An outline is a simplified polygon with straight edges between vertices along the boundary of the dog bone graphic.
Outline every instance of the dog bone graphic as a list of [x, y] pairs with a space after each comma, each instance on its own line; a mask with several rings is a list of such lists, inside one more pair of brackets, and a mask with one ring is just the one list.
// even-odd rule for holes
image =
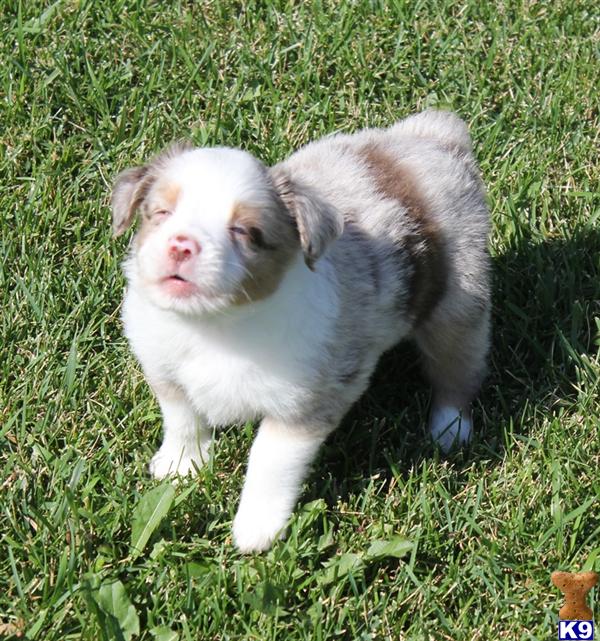
[[586, 600], [586, 596], [589, 591], [598, 581], [598, 574], [594, 572], [571, 573], [565, 572], [557, 571], [552, 573], [551, 578], [552, 582], [565, 596], [565, 603], [559, 611], [559, 618], [563, 620], [593, 620], [593, 612], [587, 605]]

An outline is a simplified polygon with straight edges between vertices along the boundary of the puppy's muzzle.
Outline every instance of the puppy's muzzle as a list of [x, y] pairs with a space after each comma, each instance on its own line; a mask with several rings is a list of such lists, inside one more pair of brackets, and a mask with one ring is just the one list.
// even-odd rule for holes
[[174, 263], [182, 263], [198, 256], [201, 250], [199, 243], [194, 239], [184, 235], [180, 234], [171, 237], [168, 242], [168, 249], [167, 249], [169, 257]]

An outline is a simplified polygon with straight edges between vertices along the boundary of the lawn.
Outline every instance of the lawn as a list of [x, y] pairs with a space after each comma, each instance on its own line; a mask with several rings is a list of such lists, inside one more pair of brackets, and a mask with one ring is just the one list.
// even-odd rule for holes
[[[383, 2], [126, 2], [122, 0], [4, 1], [0, 13], [0, 209], [1, 213], [0, 458], [0, 636], [50, 641], [119, 639], [174, 640], [544, 640], [554, 638], [561, 595], [549, 582], [552, 570], [600, 569], [600, 382], [599, 13], [592, 1], [457, 3], [447, 0]], [[490, 372], [475, 409], [477, 435], [471, 448], [444, 460], [424, 436], [430, 394], [410, 345], [384, 356], [371, 388], [326, 445], [304, 491], [287, 538], [264, 555], [242, 556], [232, 546], [230, 531], [254, 426], [233, 427], [222, 432], [211, 466], [173, 490], [148, 478], [147, 463], [160, 441], [160, 413], [122, 336], [119, 315], [124, 281], [119, 268], [129, 238], [111, 239], [108, 200], [114, 175], [180, 137], [201, 145], [241, 146], [272, 164], [309, 140], [331, 132], [383, 125], [428, 106], [454, 109], [470, 124], [493, 215], [494, 325]], [[148, 518], [147, 510], [160, 498], [166, 518]]]

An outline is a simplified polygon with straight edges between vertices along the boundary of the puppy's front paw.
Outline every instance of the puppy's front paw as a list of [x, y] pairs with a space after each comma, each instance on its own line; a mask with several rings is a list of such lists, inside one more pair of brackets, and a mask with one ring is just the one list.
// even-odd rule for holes
[[163, 444], [153, 457], [149, 466], [150, 474], [156, 479], [163, 479], [170, 476], [185, 476], [189, 474], [195, 475], [197, 469], [203, 466], [205, 459], [205, 455], [197, 448], [183, 447], [181, 446], [175, 447], [163, 442]]
[[241, 506], [237, 513], [233, 523], [233, 536], [236, 547], [243, 553], [259, 552], [269, 549], [274, 541], [278, 538], [284, 538], [286, 524], [290, 515], [289, 513], [275, 510], [270, 510], [265, 506], [245, 507]]
[[430, 429], [432, 438], [440, 447], [445, 454], [449, 453], [454, 447], [459, 447], [469, 443], [471, 438], [472, 428], [471, 421], [468, 415], [468, 411], [463, 412], [459, 409], [455, 407], [446, 406], [444, 407], [435, 407], [432, 412], [430, 422]]

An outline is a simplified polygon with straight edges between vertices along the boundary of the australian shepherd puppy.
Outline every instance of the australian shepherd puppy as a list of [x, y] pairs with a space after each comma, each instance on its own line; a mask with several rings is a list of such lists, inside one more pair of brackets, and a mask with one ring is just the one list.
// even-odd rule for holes
[[450, 112], [424, 111], [384, 129], [367, 129], [351, 135], [335, 135], [310, 143], [271, 169], [248, 153], [234, 149], [174, 145], [142, 167], [131, 168], [118, 175], [112, 196], [113, 234], [123, 234], [139, 211], [140, 224], [124, 266], [128, 284], [123, 307], [124, 330], [163, 412], [164, 438], [149, 467], [155, 478], [193, 473], [208, 460], [214, 427], [257, 420], [261, 422], [249, 458], [246, 478], [233, 528], [235, 544], [244, 552], [264, 550], [282, 533], [319, 447], [366, 388], [380, 355], [404, 338], [412, 338], [422, 353], [425, 372], [434, 390], [429, 431], [444, 452], [469, 441], [471, 433], [470, 403], [481, 384], [488, 350], [490, 303], [488, 241], [489, 215], [466, 124]]

